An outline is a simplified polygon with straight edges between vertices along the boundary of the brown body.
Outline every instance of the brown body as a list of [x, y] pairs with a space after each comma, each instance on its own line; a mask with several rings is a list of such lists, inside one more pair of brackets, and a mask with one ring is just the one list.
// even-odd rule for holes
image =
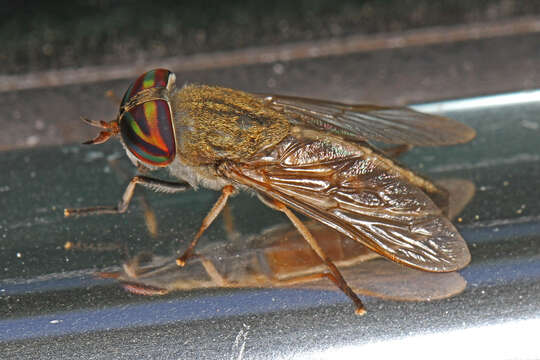
[[[229, 185], [255, 192], [269, 207], [276, 200], [339, 231], [397, 262], [430, 271], [453, 271], [466, 265], [470, 259], [467, 248], [457, 231], [445, 216], [443, 210], [432, 201], [430, 195], [444, 197], [444, 191], [426, 179], [399, 165], [364, 141], [351, 141], [337, 131], [316, 129], [303, 114], [296, 114], [296, 121], [278, 104], [267, 98], [229, 89], [197, 85], [189, 85], [175, 92], [172, 100], [177, 136], [177, 160], [168, 168], [174, 176], [185, 180], [195, 187], [200, 185], [217, 190]], [[419, 244], [417, 249], [403, 249], [402, 237], [407, 237]]]

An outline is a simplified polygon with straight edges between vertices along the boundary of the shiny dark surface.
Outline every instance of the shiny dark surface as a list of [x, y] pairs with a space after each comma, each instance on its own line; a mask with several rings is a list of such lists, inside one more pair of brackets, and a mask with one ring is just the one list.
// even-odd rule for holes
[[[160, 254], [170, 254], [185, 248], [218, 194], [208, 190], [175, 195], [157, 194], [138, 189], [145, 197], [134, 200], [127, 214], [64, 219], [62, 208], [116, 204], [133, 172], [119, 144], [85, 147], [76, 145], [4, 152], [0, 154], [0, 203], [4, 212], [0, 222], [1, 269], [0, 286], [0, 336], [2, 355], [8, 358], [223, 358], [320, 358], [372, 356], [379, 351], [402, 358], [422, 358], [468, 356], [495, 358], [539, 358], [540, 350], [533, 340], [540, 326], [540, 101], [520, 102], [524, 94], [506, 105], [497, 97], [491, 105], [478, 99], [419, 106], [424, 111], [447, 107], [445, 114], [476, 128], [478, 135], [470, 144], [441, 148], [416, 148], [402, 158], [402, 162], [434, 179], [452, 177], [467, 178], [476, 184], [476, 196], [455, 223], [471, 249], [472, 263], [459, 273], [469, 282], [464, 292], [452, 298], [427, 302], [401, 302], [363, 297], [368, 313], [362, 317], [355, 316], [349, 300], [337, 291], [278, 289], [204, 289], [173, 293], [160, 297], [144, 297], [126, 293], [114, 281], [95, 278], [95, 271], [115, 270], [130, 256], [145, 250]], [[240, 195], [231, 201], [236, 228], [242, 234], [252, 234], [287, 220], [250, 196]], [[226, 237], [219, 218], [202, 240], [208, 244]], [[155, 212], [158, 234], [153, 236], [144, 215], [149, 208]], [[63, 247], [69, 241], [77, 245], [68, 251]]]

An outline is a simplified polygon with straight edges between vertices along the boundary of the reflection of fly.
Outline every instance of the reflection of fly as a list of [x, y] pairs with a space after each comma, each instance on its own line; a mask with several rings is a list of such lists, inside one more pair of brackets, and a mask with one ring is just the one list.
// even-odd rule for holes
[[122, 100], [118, 117], [110, 122], [85, 120], [90, 124], [105, 129], [90, 144], [102, 143], [118, 133], [130, 159], [138, 168], [153, 170], [164, 167], [173, 175], [187, 183], [174, 183], [142, 176], [133, 177], [117, 207], [65, 209], [65, 215], [120, 213], [127, 209], [137, 183], [153, 190], [172, 193], [200, 186], [221, 191], [221, 195], [206, 217], [187, 250], [176, 261], [181, 267], [193, 254], [197, 241], [224, 207], [228, 198], [239, 189], [247, 190], [257, 195], [266, 205], [285, 213], [329, 270], [328, 276], [355, 304], [358, 315], [365, 312], [362, 302], [346, 283], [339, 271], [292, 209], [329, 226], [391, 260], [426, 271], [449, 272], [464, 267], [471, 258], [464, 240], [432, 199], [445, 197], [444, 191], [425, 179], [398, 165], [367, 142], [374, 141], [398, 145], [428, 146], [461, 143], [471, 140], [475, 134], [474, 129], [447, 118], [424, 114], [405, 108], [392, 108], [367, 105], [348, 105], [332, 102], [284, 96], [250, 94], [232, 89], [190, 84], [176, 90], [174, 73], [158, 68], [141, 75], [127, 90]]
[[[242, 236], [241, 241], [215, 242], [199, 250], [197, 258], [190, 261], [180, 271], [173, 258], [142, 253], [123, 264], [123, 270], [117, 272], [97, 273], [100, 277], [117, 279], [125, 289], [133, 293], [143, 295], [163, 295], [173, 291], [220, 287], [231, 288], [259, 288], [292, 287], [330, 290], [338, 289], [326, 280], [327, 273], [322, 262], [294, 227], [282, 224], [265, 230], [260, 234], [249, 236]], [[320, 246], [339, 268], [353, 290], [357, 293], [396, 300], [420, 301], [446, 298], [461, 292], [465, 288], [466, 282], [457, 272], [445, 273], [430, 273], [402, 266], [385, 260], [359, 243], [322, 224], [313, 221], [304, 223], [317, 239]]]

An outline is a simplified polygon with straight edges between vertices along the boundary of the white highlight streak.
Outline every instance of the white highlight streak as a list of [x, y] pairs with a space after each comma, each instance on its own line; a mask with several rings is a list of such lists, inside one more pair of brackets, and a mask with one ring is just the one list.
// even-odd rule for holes
[[491, 325], [447, 331], [435, 334], [415, 335], [386, 341], [382, 341], [354, 346], [345, 346], [337, 348], [331, 348], [322, 352], [301, 354], [293, 359], [374, 359], [383, 358], [404, 360], [409, 359], [420, 360], [424, 359], [428, 360], [485, 359], [495, 360], [500, 359], [540, 359], [539, 335], [540, 331], [540, 318], [527, 320], [511, 321]]
[[430, 103], [415, 105], [410, 106], [415, 110], [428, 113], [437, 113], [453, 111], [461, 111], [489, 107], [516, 105], [529, 103], [540, 102], [540, 90], [530, 90], [511, 93], [500, 94], [477, 97]]

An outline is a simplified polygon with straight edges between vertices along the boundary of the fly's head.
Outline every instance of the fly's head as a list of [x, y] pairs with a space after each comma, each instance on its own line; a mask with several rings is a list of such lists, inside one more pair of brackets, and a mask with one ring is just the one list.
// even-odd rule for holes
[[176, 154], [176, 143], [173, 118], [169, 97], [175, 89], [175, 75], [167, 69], [156, 69], [147, 72], [138, 77], [130, 86], [125, 93], [121, 101], [119, 113], [116, 119], [109, 122], [84, 119], [88, 124], [104, 129], [97, 137], [84, 144], [97, 144], [105, 142], [110, 138], [119, 134], [123, 145], [131, 161], [137, 166], [152, 169], [168, 166], [174, 159]]

